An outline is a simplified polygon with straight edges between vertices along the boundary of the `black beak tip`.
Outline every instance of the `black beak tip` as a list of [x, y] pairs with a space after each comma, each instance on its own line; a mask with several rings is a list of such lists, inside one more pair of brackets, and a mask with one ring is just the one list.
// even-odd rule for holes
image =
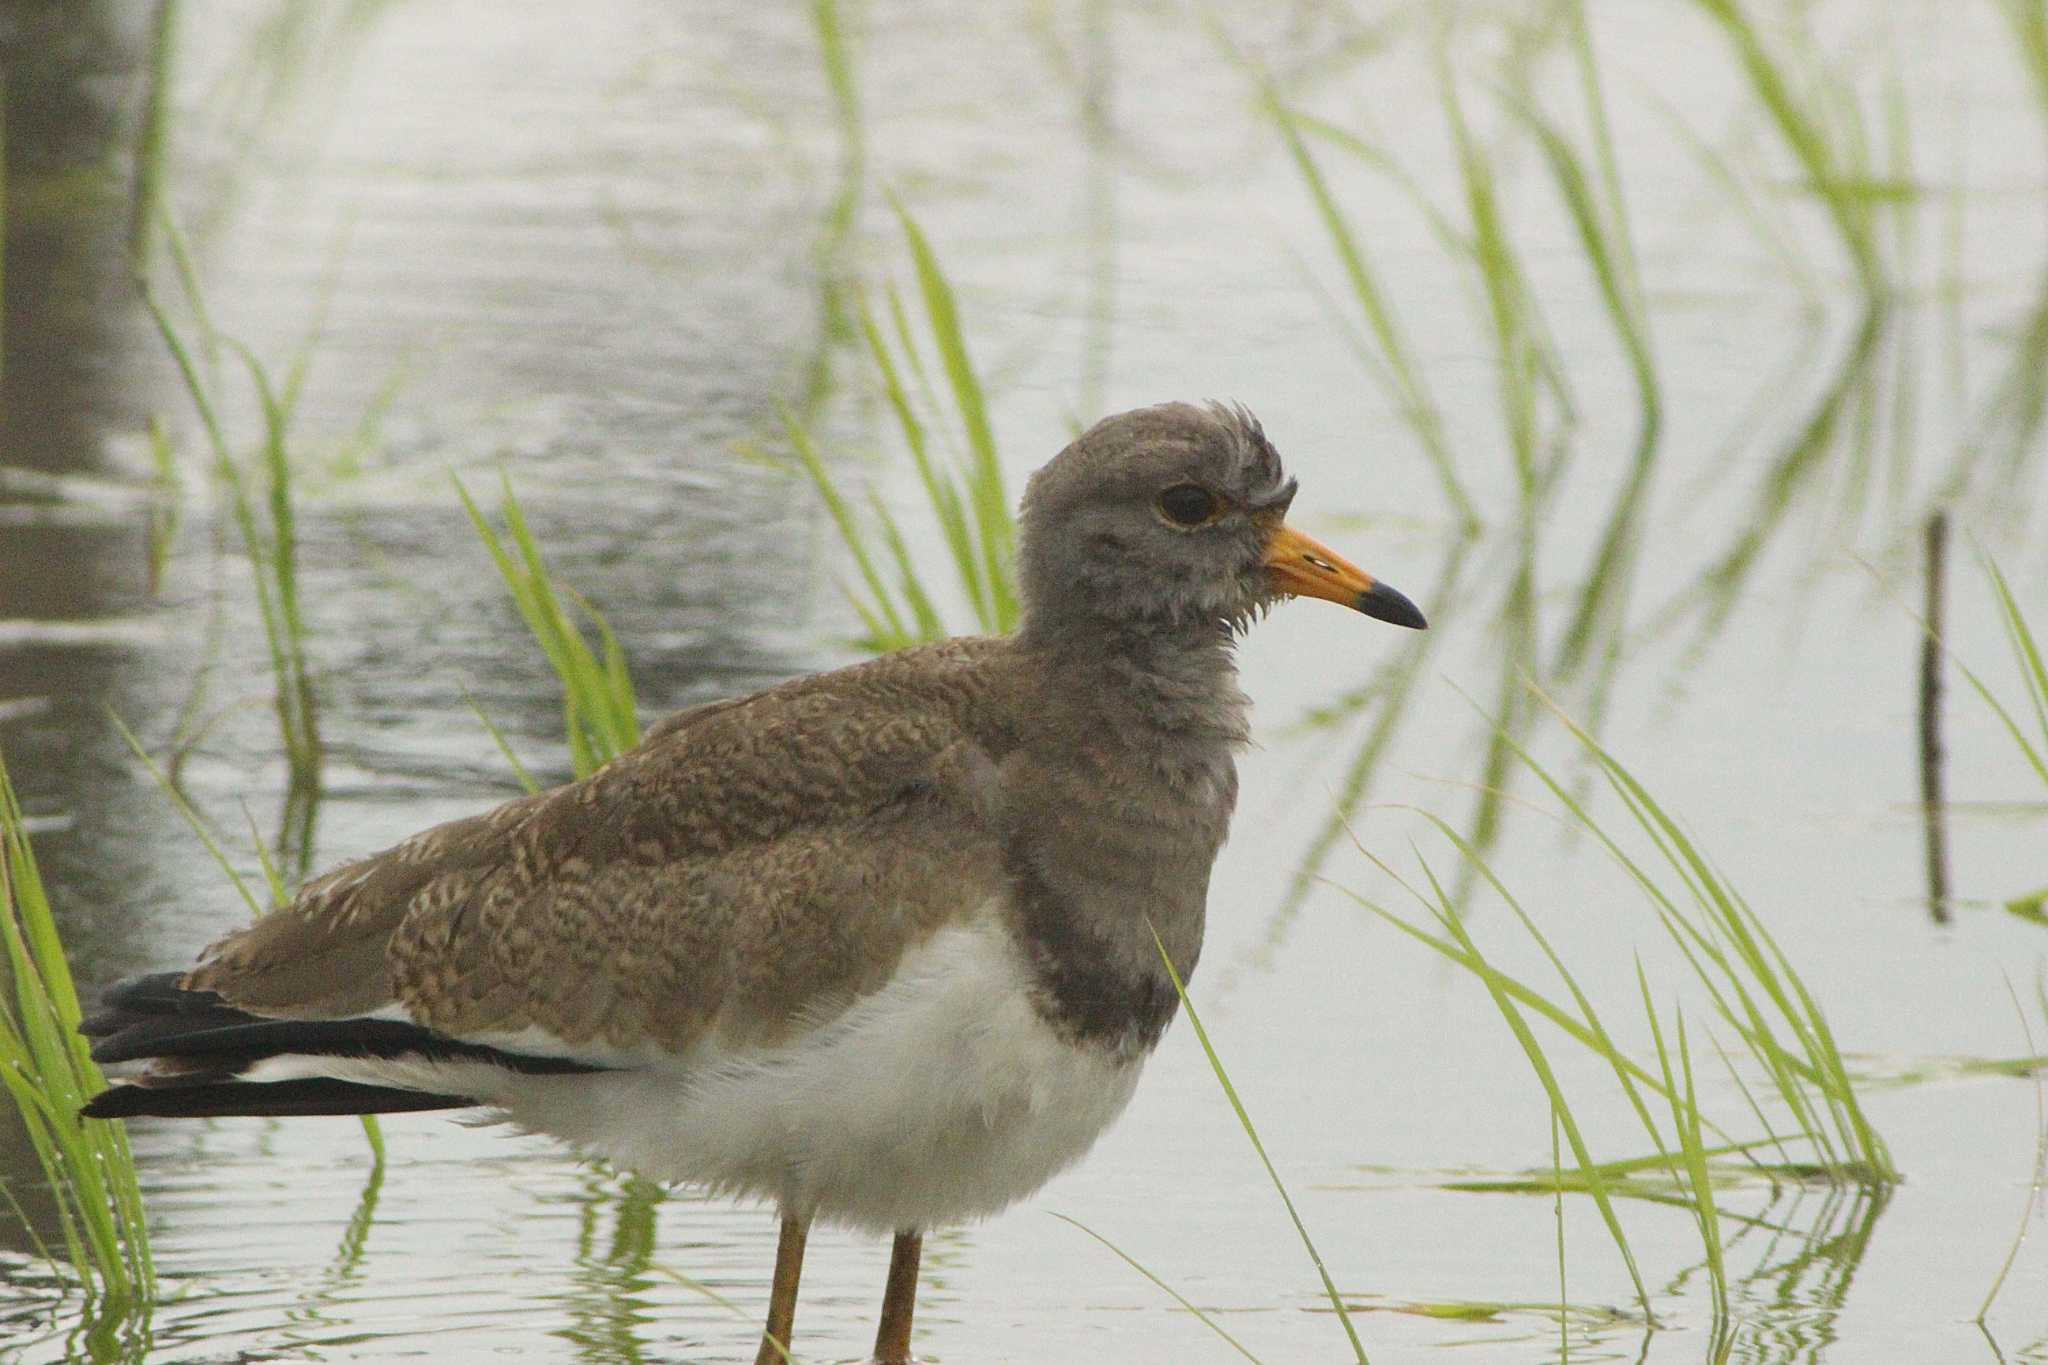
[[1360, 594], [1353, 604], [1354, 608], [1364, 614], [1392, 624], [1418, 630], [1428, 629], [1428, 623], [1422, 612], [1403, 594], [1383, 583], [1376, 582], [1372, 588]]

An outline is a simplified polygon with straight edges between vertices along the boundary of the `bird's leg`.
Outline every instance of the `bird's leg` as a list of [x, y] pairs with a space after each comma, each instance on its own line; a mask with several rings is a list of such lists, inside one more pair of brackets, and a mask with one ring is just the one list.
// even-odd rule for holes
[[917, 1290], [922, 1238], [919, 1230], [904, 1230], [897, 1233], [894, 1240], [875, 1346], [874, 1365], [907, 1365], [911, 1361], [910, 1338]]
[[803, 1258], [807, 1239], [809, 1219], [796, 1217], [785, 1212], [781, 1220], [769, 1309], [762, 1341], [754, 1365], [787, 1365], [791, 1358], [789, 1351]]

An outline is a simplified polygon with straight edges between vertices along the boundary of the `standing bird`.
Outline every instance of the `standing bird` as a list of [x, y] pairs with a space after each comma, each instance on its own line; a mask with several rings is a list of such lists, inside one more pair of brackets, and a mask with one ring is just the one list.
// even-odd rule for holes
[[1426, 625], [1410, 601], [1282, 521], [1297, 489], [1259, 425], [1243, 408], [1166, 404], [1103, 419], [1032, 476], [1022, 504], [1018, 552], [1022, 624], [1008, 636], [949, 639], [675, 714], [590, 778], [437, 827], [310, 882], [292, 902], [212, 945], [193, 968], [120, 983], [83, 1027], [100, 1062], [148, 1064], [86, 1106], [90, 1117], [335, 1114], [481, 1106], [648, 1177], [776, 1202], [783, 1220], [759, 1365], [782, 1361], [791, 1336], [804, 1243], [814, 1218], [895, 1236], [875, 1358], [907, 1362], [923, 1228], [992, 1216], [1080, 1158], [1120, 1112], [1179, 1003], [1160, 948], [1187, 977], [1201, 948], [1209, 877], [1234, 807], [1249, 704], [1237, 685], [1233, 641], [1266, 608], [1285, 596], [1319, 596], [1404, 627]]

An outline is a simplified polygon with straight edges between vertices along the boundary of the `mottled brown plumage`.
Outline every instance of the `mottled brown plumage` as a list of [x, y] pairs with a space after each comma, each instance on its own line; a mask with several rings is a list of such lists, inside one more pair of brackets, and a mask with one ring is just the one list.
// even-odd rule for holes
[[422, 1024], [455, 1035], [542, 1029], [567, 1043], [683, 1050], [708, 1033], [727, 1043], [773, 1043], [795, 1025], [814, 1026], [885, 979], [902, 953], [967, 906], [996, 894], [1003, 874], [988, 811], [994, 767], [1018, 742], [1007, 713], [1021, 686], [1016, 660], [996, 639], [954, 640], [684, 712], [656, 726], [641, 745], [588, 779], [435, 828], [311, 882], [292, 903], [219, 942], [184, 982], [257, 1014], [304, 1018], [368, 1012], [396, 1003]]

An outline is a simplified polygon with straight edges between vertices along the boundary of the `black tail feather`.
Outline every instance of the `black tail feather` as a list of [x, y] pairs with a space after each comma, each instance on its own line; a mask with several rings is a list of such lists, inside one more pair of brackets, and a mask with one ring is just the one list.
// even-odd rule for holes
[[86, 1118], [107, 1119], [146, 1116], [183, 1117], [355, 1115], [470, 1107], [476, 1102], [469, 1098], [325, 1079], [306, 1079], [267, 1083], [233, 1082], [159, 1087], [123, 1084], [114, 1086], [93, 1097], [80, 1111]]
[[81, 1111], [88, 1117], [356, 1114], [470, 1106], [476, 1102], [464, 1097], [315, 1077], [280, 1082], [244, 1082], [234, 1078], [260, 1060], [284, 1055], [483, 1062], [526, 1074], [578, 1074], [607, 1068], [565, 1058], [516, 1053], [454, 1038], [406, 1021], [369, 1018], [302, 1020], [265, 1018], [227, 1005], [215, 993], [184, 989], [178, 973], [159, 973], [119, 982], [103, 995], [100, 1009], [80, 1023], [80, 1032], [93, 1040], [92, 1057], [100, 1063], [156, 1062], [141, 1084], [118, 1085], [97, 1096]]

